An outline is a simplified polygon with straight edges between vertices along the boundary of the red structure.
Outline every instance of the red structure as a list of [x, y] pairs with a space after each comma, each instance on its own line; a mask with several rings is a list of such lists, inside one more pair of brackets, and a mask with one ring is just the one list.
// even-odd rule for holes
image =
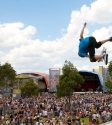
[[[92, 90], [95, 91], [99, 89], [101, 91], [102, 91], [102, 87], [103, 87], [102, 81], [100, 75], [94, 72], [88, 71], [82, 71], [84, 70], [78, 72], [80, 73], [78, 74], [82, 75], [85, 81], [84, 82], [81, 86], [79, 90], [79, 88], [75, 89], [75, 92], [88, 91]], [[52, 80], [54, 84], [54, 80], [56, 84], [58, 83], [58, 79], [56, 79], [58, 75], [59, 77], [60, 73], [60, 70], [58, 69], [59, 70], [50, 69], [50, 74], [48, 75], [43, 73], [37, 72], [31, 72], [21, 73], [27, 75], [30, 77], [31, 76], [32, 78], [32, 76], [37, 78], [38, 79], [38, 83], [40, 87], [40, 91], [43, 92], [47, 92], [49, 88], [49, 84], [50, 86], [52, 83], [51, 84]], [[57, 91], [52, 91], [55, 92]], [[50, 79], [51, 77], [51, 81]], [[50, 84], [49, 83], [50, 81]]]
[[34, 78], [32, 77], [36, 78], [41, 92], [47, 92], [48, 84], [48, 75], [43, 73], [37, 72], [27, 72], [25, 73], [21, 73], [27, 75], [29, 75], [27, 76]]
[[96, 91], [97, 90], [102, 91], [102, 86], [103, 88], [101, 79], [100, 75], [94, 72], [86, 71], [79, 71], [79, 74], [82, 75], [85, 81], [81, 86], [81, 87], [79, 90], [78, 88], [74, 90], [78, 92], [78, 91], [82, 92], [80, 91], [90, 91], [91, 90]]

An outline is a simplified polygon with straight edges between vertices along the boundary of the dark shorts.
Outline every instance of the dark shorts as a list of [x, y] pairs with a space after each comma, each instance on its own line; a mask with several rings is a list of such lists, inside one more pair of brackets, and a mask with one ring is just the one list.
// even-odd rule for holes
[[95, 54], [95, 48], [97, 48], [101, 47], [101, 42], [97, 42], [95, 38], [94, 37], [90, 37], [89, 40], [88, 50], [90, 58], [91, 63], [92, 62], [96, 62], [96, 59], [94, 58]]

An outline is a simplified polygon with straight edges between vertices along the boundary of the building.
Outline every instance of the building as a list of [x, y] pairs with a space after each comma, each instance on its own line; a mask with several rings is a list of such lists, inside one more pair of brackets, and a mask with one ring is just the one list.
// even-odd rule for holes
[[[32, 79], [34, 79], [32, 80], [36, 83], [34, 84], [38, 84], [40, 91], [40, 93], [47, 92], [48, 92], [49, 86], [49, 82], [56, 86], [54, 83], [56, 83], [57, 84], [59, 79], [58, 78], [59, 74], [60, 76], [60, 70], [58, 69], [50, 69], [50, 74], [48, 75], [43, 73], [37, 72], [28, 72], [19, 74], [16, 76], [16, 80], [14, 85], [13, 86], [13, 96], [16, 97], [21, 97], [21, 94], [20, 87], [24, 86], [24, 84], [27, 80]], [[95, 72], [87, 71], [79, 71], [79, 74], [82, 75], [85, 81], [84, 84], [82, 84], [80, 89], [76, 88], [78, 89], [75, 89], [75, 91], [80, 91], [84, 90], [87, 91], [91, 90], [96, 91], [98, 88], [101, 92], [102, 88], [102, 80], [99, 74]], [[55, 92], [57, 91], [52, 91]], [[50, 81], [51, 79], [51, 83]]]
[[49, 92], [56, 92], [57, 90], [56, 91], [56, 86], [59, 82], [59, 76], [61, 72], [61, 69], [59, 68], [50, 68], [49, 71], [49, 88], [48, 86]]
[[78, 72], [80, 73], [78, 74], [82, 75], [85, 81], [84, 82], [81, 86], [80, 89], [75, 89], [75, 91], [90, 91], [91, 90], [96, 91], [97, 90], [102, 91], [102, 89], [103, 85], [101, 84], [103, 84], [101, 78], [99, 74], [94, 72], [88, 71], [84, 71], [86, 70], [82, 71], [84, 70]]
[[101, 75], [103, 82], [103, 91], [106, 91], [107, 88], [105, 86], [105, 81], [106, 83], [107, 79], [110, 79], [109, 72], [108, 73], [108, 68], [102, 67], [104, 66], [99, 66], [99, 68], [95, 69], [93, 69], [93, 71], [99, 73]]
[[21, 97], [21, 94], [20, 87], [23, 87], [25, 82], [29, 80], [29, 79], [33, 79], [33, 80], [36, 85], [37, 83], [39, 87], [40, 93], [45, 92], [47, 92], [48, 84], [48, 76], [49, 75], [38, 72], [28, 72], [26, 73], [22, 73], [17, 75], [16, 77], [15, 84], [13, 86], [13, 97]]
[[102, 67], [104, 66], [99, 66], [99, 68], [95, 69], [93, 69], [93, 72], [99, 73], [102, 78], [103, 82], [103, 86], [107, 80], [107, 77], [109, 73], [108, 72], [108, 68]]
[[47, 92], [48, 82], [48, 75], [43, 73], [37, 72], [30, 72], [26, 73], [21, 73], [24, 74], [33, 79], [35, 83], [37, 83], [39, 87], [41, 93], [42, 92]]

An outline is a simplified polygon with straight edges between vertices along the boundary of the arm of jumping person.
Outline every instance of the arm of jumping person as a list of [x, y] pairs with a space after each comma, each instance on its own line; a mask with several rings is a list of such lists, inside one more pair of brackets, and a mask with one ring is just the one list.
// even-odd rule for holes
[[[103, 58], [103, 55], [95, 55], [94, 58], [95, 60], [99, 60]], [[89, 58], [90, 58], [90, 55], [87, 54], [86, 57]]]
[[80, 33], [80, 39], [82, 39], [83, 38], [84, 30], [86, 26], [86, 22], [85, 22], [82, 29]]

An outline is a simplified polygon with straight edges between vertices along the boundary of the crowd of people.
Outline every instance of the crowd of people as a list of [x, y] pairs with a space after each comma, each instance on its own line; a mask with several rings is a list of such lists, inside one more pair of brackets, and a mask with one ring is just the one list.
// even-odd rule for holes
[[[88, 125], [99, 125], [100, 123], [104, 123], [108, 121], [111, 121], [112, 115], [112, 96], [111, 94], [97, 93], [73, 94], [71, 98], [69, 104], [69, 100], [67, 97], [57, 98], [55, 94], [50, 94], [48, 93], [41, 96], [27, 98], [29, 97], [19, 99], [13, 98], [6, 98], [0, 102], [0, 125], [48, 125], [86, 125], [86, 122], [88, 122]], [[87, 120], [89, 121], [84, 121]]]

